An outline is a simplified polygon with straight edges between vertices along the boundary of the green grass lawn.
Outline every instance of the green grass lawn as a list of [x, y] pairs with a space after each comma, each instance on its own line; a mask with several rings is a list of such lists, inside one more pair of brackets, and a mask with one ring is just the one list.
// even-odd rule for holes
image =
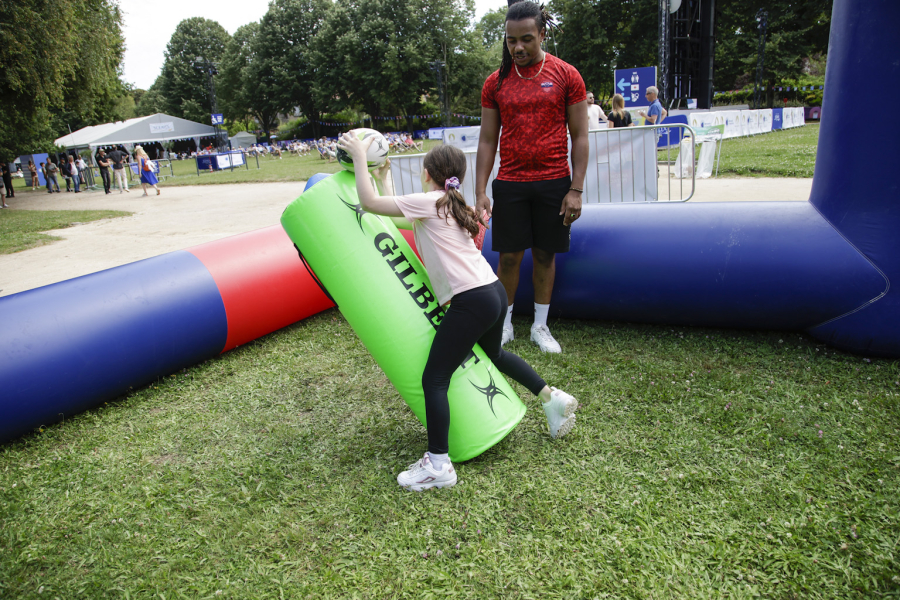
[[9, 254], [51, 243], [62, 238], [40, 232], [66, 228], [76, 225], [102, 219], [129, 216], [130, 212], [110, 210], [59, 211], [3, 210], [0, 213], [0, 254]]
[[[519, 388], [530, 409], [509, 437], [478, 458], [458, 465], [457, 487], [418, 494], [398, 489], [395, 475], [425, 451], [426, 434], [337, 310], [330, 310], [35, 434], [0, 448], [0, 597], [9, 598], [752, 598], [867, 598], [899, 595], [899, 362], [844, 355], [799, 334], [566, 321], [550, 323], [565, 354], [542, 355], [525, 339], [510, 345], [549, 381], [579, 397], [578, 427], [562, 441], [549, 439], [541, 409]], [[516, 318], [520, 333], [529, 324]]]
[[[753, 136], [727, 139], [722, 142], [718, 176], [796, 177], [811, 178], [814, 173], [819, 131], [819, 123], [811, 123], [802, 127], [775, 131]], [[678, 156], [677, 148], [669, 153], [672, 161]], [[658, 154], [661, 161], [667, 159], [664, 151]], [[696, 153], [699, 157], [699, 146]]]

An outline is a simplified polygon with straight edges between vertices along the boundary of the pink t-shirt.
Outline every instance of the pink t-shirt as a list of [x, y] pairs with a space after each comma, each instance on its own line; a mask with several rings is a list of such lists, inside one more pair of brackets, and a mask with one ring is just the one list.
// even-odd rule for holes
[[442, 190], [394, 197], [395, 202], [407, 220], [412, 222], [417, 249], [424, 263], [439, 303], [443, 306], [456, 294], [494, 282], [497, 278], [490, 266], [476, 247], [469, 233], [459, 225], [451, 215], [448, 220], [437, 214], [435, 204], [443, 195]]

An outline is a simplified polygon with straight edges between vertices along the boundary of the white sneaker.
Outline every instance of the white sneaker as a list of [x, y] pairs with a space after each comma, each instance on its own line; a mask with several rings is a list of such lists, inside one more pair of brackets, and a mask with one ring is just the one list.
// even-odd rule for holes
[[551, 399], [543, 406], [552, 438], [558, 438], [568, 434], [574, 427], [576, 419], [574, 413], [578, 406], [577, 400], [570, 395], [556, 388], [551, 388]]
[[514, 340], [514, 333], [512, 325], [508, 327], [504, 324], [502, 331], [501, 347], [505, 345], [509, 342]]
[[533, 325], [531, 329], [531, 340], [539, 346], [542, 352], [557, 353], [561, 353], [561, 348], [557, 341], [554, 339], [546, 325]]
[[423, 457], [398, 475], [397, 480], [400, 486], [418, 492], [434, 487], [438, 488], [451, 487], [457, 483], [457, 475], [453, 466], [449, 462], [439, 470], [435, 469], [427, 453]]

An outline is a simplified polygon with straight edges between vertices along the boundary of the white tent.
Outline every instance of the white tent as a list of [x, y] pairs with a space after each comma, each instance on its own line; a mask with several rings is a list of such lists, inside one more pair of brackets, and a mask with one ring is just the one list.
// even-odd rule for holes
[[245, 132], [239, 132], [229, 138], [232, 148], [248, 148], [256, 143], [256, 136], [248, 132], [244, 131]]
[[143, 142], [175, 140], [193, 138], [198, 148], [202, 137], [214, 137], [215, 127], [160, 113], [152, 115], [118, 122], [86, 127], [57, 139], [55, 145], [69, 149], [92, 148], [120, 144], [125, 145]]

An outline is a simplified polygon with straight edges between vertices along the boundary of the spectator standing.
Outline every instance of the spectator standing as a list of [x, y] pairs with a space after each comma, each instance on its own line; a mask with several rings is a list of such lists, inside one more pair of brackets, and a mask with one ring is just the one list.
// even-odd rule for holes
[[48, 193], [52, 193], [51, 186], [50, 178], [47, 169], [47, 163], [43, 162], [39, 164], [45, 179], [46, 186]]
[[84, 160], [79, 154], [75, 162], [77, 167], [78, 173], [79, 178], [82, 185], [86, 185], [87, 183], [84, 173], [88, 167], [87, 163]]
[[658, 89], [654, 86], [648, 87], [645, 95], [650, 105], [648, 111], [639, 111], [638, 114], [646, 119], [648, 125], [660, 125], [667, 115], [667, 111], [662, 106], [658, 98]]
[[30, 173], [32, 185], [32, 190], [35, 191], [39, 184], [37, 169], [32, 159], [29, 159], [28, 164], [28, 168]]
[[[79, 185], [80, 177], [79, 172], [73, 156], [69, 155], [68, 158], [68, 164], [67, 162], [68, 171], [74, 183], [74, 193], [80, 193], [80, 183]], [[67, 186], [68, 184], [68, 178], [67, 180]]]
[[[545, 352], [561, 353], [560, 345], [552, 336], [546, 324], [555, 276], [555, 254], [570, 249], [571, 224], [580, 217], [588, 154], [588, 123], [585, 85], [581, 76], [574, 67], [542, 50], [548, 27], [554, 26], [552, 17], [535, 2], [523, 1], [511, 5], [506, 14], [502, 66], [487, 78], [482, 91], [482, 124], [476, 159], [476, 213], [493, 215], [493, 250], [500, 253], [497, 275], [506, 290], [509, 309], [503, 326], [502, 344], [514, 339], [510, 317], [518, 284], [520, 267], [526, 249], [531, 249], [533, 258], [534, 312], [531, 339]], [[494, 206], [486, 194], [486, 186], [494, 163], [499, 140], [500, 168], [492, 187]], [[569, 170], [567, 128], [571, 135], [573, 169]]]
[[60, 161], [59, 168], [66, 182], [67, 193], [72, 191], [71, 171], [69, 169], [68, 159], [67, 155], [63, 155]]
[[5, 162], [0, 162], [0, 172], [2, 172], [2, 177], [5, 189], [5, 196], [0, 203], [0, 208], [8, 208], [8, 206], [5, 202], [5, 198], [14, 198], [14, 191], [12, 185], [12, 179], [9, 165]]
[[147, 189], [148, 185], [156, 191], [156, 195], [160, 195], [160, 191], [157, 186], [158, 181], [154, 171], [154, 166], [148, 155], [141, 146], [135, 146], [135, 156], [138, 160], [139, 165], [140, 179], [144, 192], [143, 196], [148, 196]]
[[106, 156], [105, 152], [101, 147], [98, 151], [95, 157], [95, 160], [98, 166], [106, 195], [111, 193], [111, 180], [109, 171], [110, 163], [110, 159]]
[[588, 121], [589, 130], [605, 129], [610, 126], [607, 118], [599, 106], [595, 104], [595, 100], [593, 92], [588, 91], [586, 97], [587, 101]]
[[47, 167], [48, 183], [48, 193], [52, 193], [51, 184], [55, 186], [55, 190], [58, 194], [61, 191], [58, 182], [57, 176], [59, 172], [59, 169], [53, 160], [53, 159], [48, 157]]
[[620, 94], [614, 94], [612, 101], [612, 111], [609, 113], [608, 118], [613, 128], [630, 127], [634, 126], [630, 113], [625, 110], [624, 105], [624, 97]]
[[109, 158], [112, 162], [113, 172], [115, 181], [119, 189], [120, 194], [124, 191], [130, 193], [128, 186], [125, 170], [125, 163], [127, 162], [128, 154], [117, 148], [109, 153]]

